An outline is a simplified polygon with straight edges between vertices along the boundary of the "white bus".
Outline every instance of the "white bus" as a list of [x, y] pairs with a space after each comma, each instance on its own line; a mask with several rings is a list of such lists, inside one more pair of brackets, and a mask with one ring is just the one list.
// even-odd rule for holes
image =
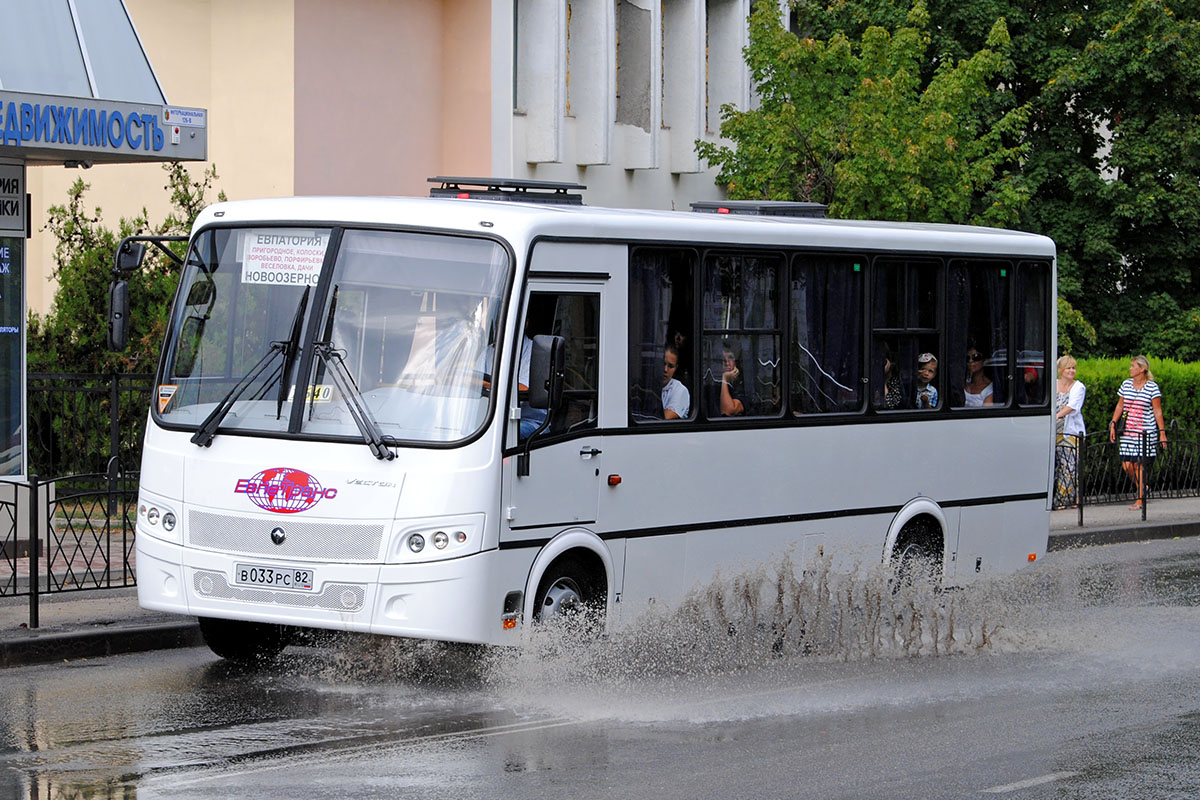
[[[525, 625], [584, 603], [615, 623], [654, 603], [671, 603], [701, 581], [789, 553], [800, 569], [824, 554], [837, 567], [926, 556], [947, 586], [1012, 571], [1046, 552], [1053, 457], [1054, 244], [1042, 236], [985, 228], [702, 213], [616, 210], [541, 203], [429, 198], [293, 198], [216, 204], [199, 215], [191, 235], [158, 371], [141, 466], [136, 539], [139, 602], [145, 607], [196, 616], [213, 651], [238, 660], [277, 654], [297, 626], [473, 643], [516, 644]], [[120, 343], [127, 305], [122, 282], [114, 282], [110, 336]], [[118, 274], [137, 265], [146, 244], [129, 240], [118, 252]]]

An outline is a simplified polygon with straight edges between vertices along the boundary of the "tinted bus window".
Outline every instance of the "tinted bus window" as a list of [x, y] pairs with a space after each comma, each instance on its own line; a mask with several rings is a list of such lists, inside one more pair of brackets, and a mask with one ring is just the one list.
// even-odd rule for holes
[[791, 316], [789, 321], [791, 406], [794, 415], [853, 411], [862, 407], [863, 385], [861, 381], [862, 359], [862, 323], [863, 259], [839, 256], [800, 256], [793, 262], [790, 279]]
[[629, 406], [631, 418], [638, 422], [687, 419], [695, 413], [695, 373], [693, 296], [696, 253], [690, 250], [638, 248], [632, 252], [630, 262], [629, 356], [630, 386]]
[[1025, 262], [1019, 265], [1015, 309], [1017, 402], [1023, 405], [1042, 405], [1048, 401], [1048, 381], [1053, 378], [1055, 372], [1046, 365], [1054, 363], [1047, 350], [1049, 341], [1048, 329], [1052, 300], [1050, 296], [1049, 264]]
[[932, 409], [943, 405], [945, 358], [939, 351], [939, 296], [938, 289], [939, 263], [934, 261], [879, 259], [874, 263], [871, 368], [873, 406], [881, 410], [914, 409]]
[[775, 254], [709, 253], [704, 260], [703, 331], [700, 381], [706, 418], [714, 419], [748, 416], [776, 416], [782, 408], [780, 346], [780, 281], [784, 266], [782, 257]]
[[972, 407], [997, 408], [1007, 404], [1009, 381], [1008, 351], [1009, 343], [1009, 288], [1014, 276], [1013, 265], [1007, 261], [958, 260], [949, 262], [947, 289], [947, 357], [945, 367], [952, 407]]

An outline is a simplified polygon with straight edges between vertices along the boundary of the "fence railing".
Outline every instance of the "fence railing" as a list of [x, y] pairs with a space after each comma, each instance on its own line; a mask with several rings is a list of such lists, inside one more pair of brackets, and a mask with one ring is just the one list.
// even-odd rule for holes
[[1157, 430], [1145, 432], [1110, 441], [1107, 429], [1080, 437], [1061, 437], [1056, 445], [1054, 506], [1058, 508], [1073, 507], [1079, 511], [1079, 525], [1083, 525], [1084, 507], [1120, 503], [1140, 508], [1142, 520], [1147, 519], [1148, 508], [1155, 500], [1186, 497], [1200, 497], [1200, 434], [1184, 429], [1173, 420], [1167, 427], [1167, 445], [1160, 444]]
[[[30, 628], [38, 625], [38, 599], [41, 594], [135, 585], [134, 540], [137, 494], [137, 472], [153, 376], [129, 374], [91, 375], [32, 374], [28, 375], [28, 453], [31, 475], [25, 482], [0, 482], [0, 596], [29, 596]], [[43, 478], [38, 475], [57, 475], [63, 477]]]

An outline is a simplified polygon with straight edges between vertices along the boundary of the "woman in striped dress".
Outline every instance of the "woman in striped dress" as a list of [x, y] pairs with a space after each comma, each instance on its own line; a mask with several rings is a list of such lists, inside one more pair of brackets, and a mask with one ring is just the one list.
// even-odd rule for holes
[[1125, 415], [1125, 426], [1120, 441], [1119, 452], [1124, 470], [1137, 487], [1137, 500], [1129, 509], [1141, 509], [1143, 502], [1145, 487], [1145, 472], [1152, 464], [1157, 455], [1157, 446], [1166, 447], [1166, 436], [1161, 407], [1161, 392], [1150, 371], [1146, 356], [1139, 355], [1132, 358], [1129, 370], [1130, 378], [1124, 381], [1119, 389], [1118, 400], [1110, 424], [1110, 443], [1116, 440], [1116, 423]]

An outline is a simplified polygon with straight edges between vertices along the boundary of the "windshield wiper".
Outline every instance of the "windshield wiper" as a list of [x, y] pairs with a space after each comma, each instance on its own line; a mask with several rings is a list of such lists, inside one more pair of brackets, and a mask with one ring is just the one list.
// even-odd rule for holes
[[289, 337], [284, 355], [284, 360], [277, 399], [277, 421], [281, 416], [283, 405], [287, 398], [288, 389], [291, 385], [289, 379], [291, 369], [295, 362], [299, 347], [299, 339], [302, 327], [303, 319], [312, 286], [306, 286], [297, 307], [293, 320]]
[[[289, 385], [287, 378], [298, 351], [300, 331], [311, 288], [306, 286], [295, 312], [288, 341], [272, 341], [268, 351], [220, 401], [205, 419], [190, 441], [198, 446], [206, 447], [210, 445], [221, 422], [228, 414], [236, 402], [267, 368], [277, 355], [282, 354], [284, 358], [279, 379], [281, 383], [277, 409], [277, 420], [281, 415], [282, 405], [286, 398]], [[272, 382], [268, 381], [264, 386], [262, 395]]]
[[268, 351], [251, 369], [221, 400], [203, 422], [189, 441], [204, 448], [210, 446], [215, 433], [221, 422], [244, 392], [255, 382], [277, 356], [286, 352], [288, 343], [280, 341], [271, 342]]
[[317, 342], [314, 347], [316, 354], [326, 366], [355, 423], [374, 456], [381, 460], [392, 460], [395, 456], [385, 445], [384, 438], [352, 377], [344, 363], [341, 353], [334, 349], [330, 342]]

